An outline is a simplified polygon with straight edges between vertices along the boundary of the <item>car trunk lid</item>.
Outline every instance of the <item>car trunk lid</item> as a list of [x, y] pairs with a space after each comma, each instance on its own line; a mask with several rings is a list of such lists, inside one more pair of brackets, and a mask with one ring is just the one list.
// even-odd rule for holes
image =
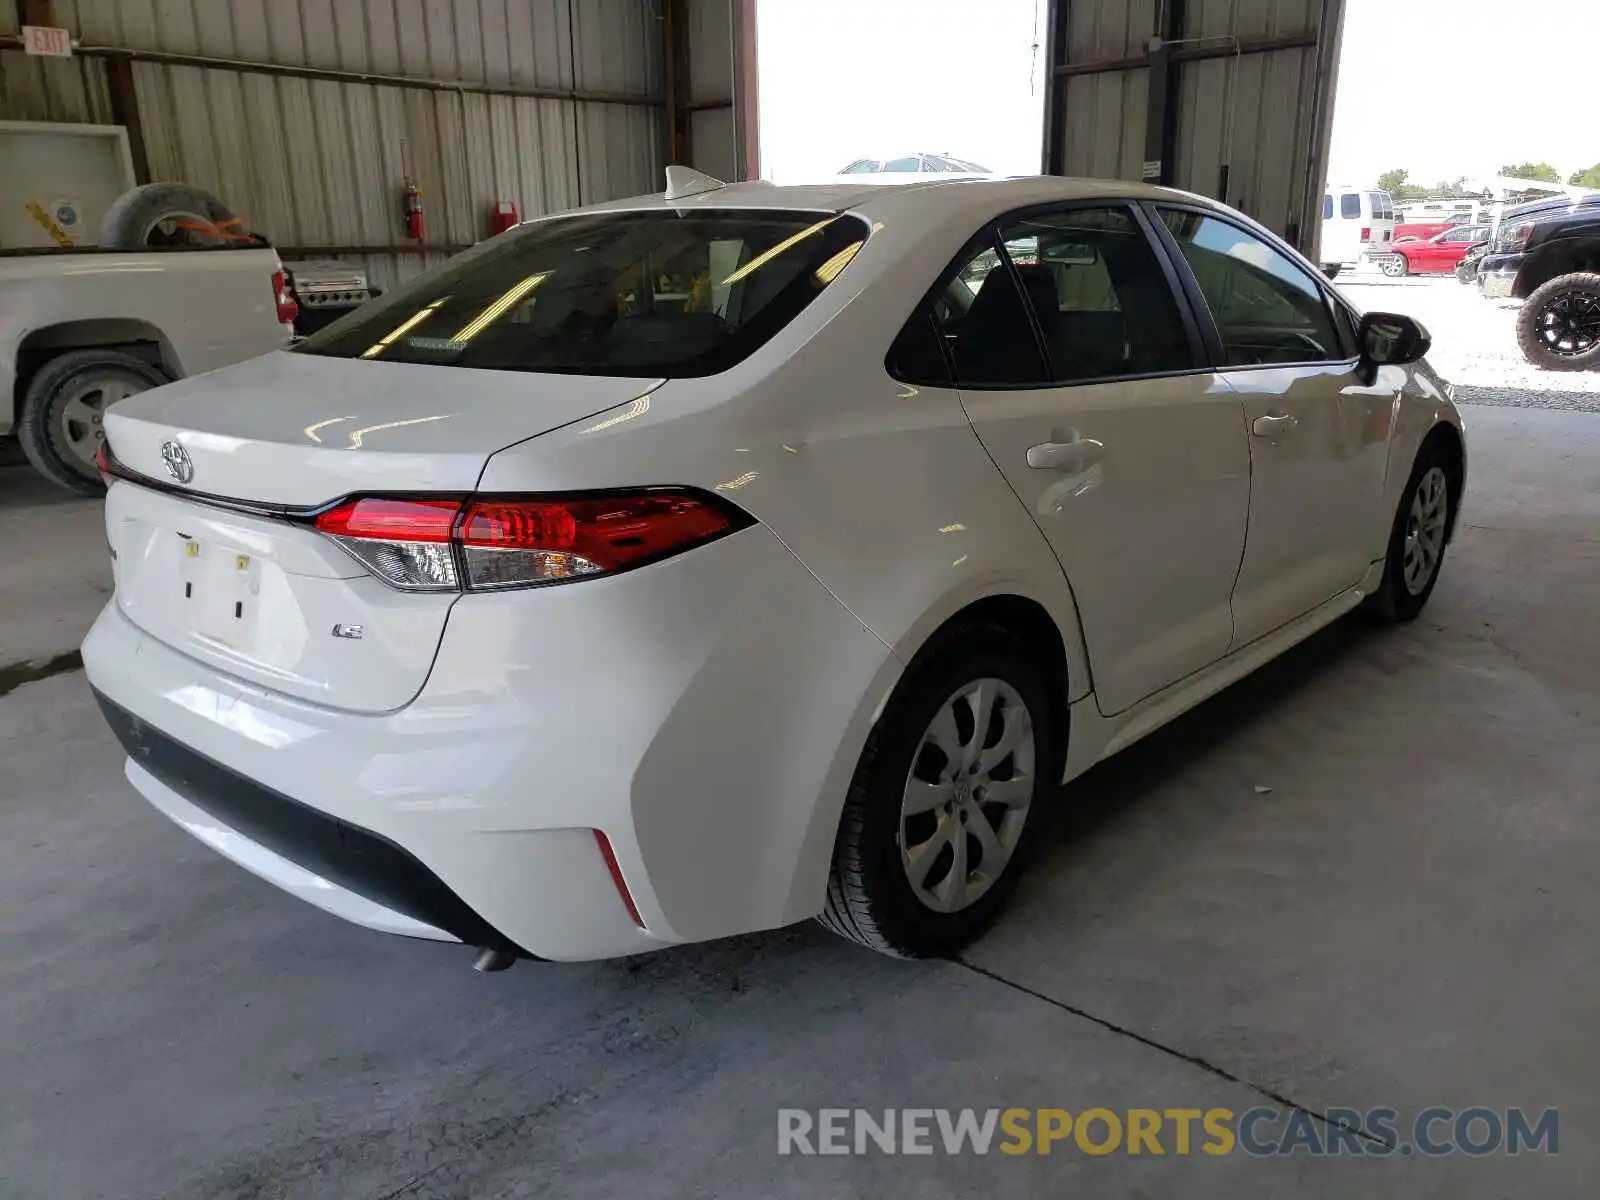
[[108, 440], [118, 464], [146, 481], [117, 481], [108, 492], [106, 514], [119, 610], [150, 636], [228, 675], [310, 702], [357, 712], [387, 712], [409, 703], [425, 683], [456, 592], [403, 592], [384, 583], [302, 516], [352, 493], [471, 493], [489, 456], [502, 448], [639, 396], [656, 385], [650, 380], [462, 370], [278, 354], [128, 399], [107, 415]]

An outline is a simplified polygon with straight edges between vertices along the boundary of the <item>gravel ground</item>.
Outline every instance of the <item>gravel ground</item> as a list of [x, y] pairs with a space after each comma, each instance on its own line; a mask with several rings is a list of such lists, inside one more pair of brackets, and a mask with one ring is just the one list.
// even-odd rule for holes
[[1390, 280], [1371, 269], [1340, 275], [1336, 286], [1363, 311], [1392, 311], [1414, 316], [1427, 326], [1435, 341], [1428, 360], [1456, 387], [1457, 399], [1464, 403], [1600, 412], [1600, 372], [1551, 372], [1534, 367], [1523, 358], [1515, 338], [1515, 319], [1521, 302], [1487, 300], [1474, 288], [1463, 286], [1451, 275]]

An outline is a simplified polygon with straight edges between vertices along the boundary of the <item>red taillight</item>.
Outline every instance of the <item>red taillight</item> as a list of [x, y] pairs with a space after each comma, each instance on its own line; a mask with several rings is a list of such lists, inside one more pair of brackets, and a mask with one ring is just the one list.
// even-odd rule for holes
[[689, 547], [731, 531], [735, 524], [728, 510], [687, 492], [662, 491], [630, 495], [550, 501], [480, 501], [468, 505], [458, 536], [466, 551], [472, 586], [502, 586], [615, 571]]
[[299, 315], [299, 305], [288, 283], [286, 273], [281, 269], [273, 274], [271, 281], [274, 296], [277, 319], [280, 324], [293, 325]]
[[1362, 227], [1360, 231], [1360, 241], [1365, 242], [1370, 242], [1371, 238], [1371, 227]]
[[374, 498], [364, 498], [344, 503], [315, 517], [315, 527], [321, 532], [336, 536], [400, 541], [449, 543], [460, 503], [452, 500], [413, 500]]
[[364, 498], [344, 503], [315, 517], [314, 528], [332, 537], [340, 546], [391, 586], [411, 591], [459, 591], [460, 581], [450, 536], [461, 507], [458, 501]]
[[364, 498], [344, 503], [317, 516], [314, 524], [390, 584], [412, 590], [501, 589], [607, 574], [671, 555], [741, 528], [749, 518], [719, 501], [684, 490], [654, 489], [637, 493], [555, 499], [501, 499], [468, 501], [464, 507], [454, 500]]

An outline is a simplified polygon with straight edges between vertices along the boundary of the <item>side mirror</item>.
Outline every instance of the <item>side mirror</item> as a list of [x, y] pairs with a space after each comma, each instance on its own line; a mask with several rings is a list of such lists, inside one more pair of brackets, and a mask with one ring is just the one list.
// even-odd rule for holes
[[1369, 383], [1375, 381], [1378, 367], [1385, 365], [1402, 365], [1417, 362], [1425, 356], [1431, 347], [1431, 335], [1421, 323], [1407, 315], [1388, 313], [1368, 313], [1362, 319], [1358, 328], [1357, 339], [1361, 357], [1361, 367]]

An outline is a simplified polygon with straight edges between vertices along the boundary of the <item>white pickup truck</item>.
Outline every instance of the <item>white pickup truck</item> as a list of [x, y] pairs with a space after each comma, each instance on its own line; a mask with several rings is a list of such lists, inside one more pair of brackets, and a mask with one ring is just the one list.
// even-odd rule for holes
[[102, 489], [95, 461], [104, 409], [126, 395], [282, 348], [291, 341], [297, 305], [275, 251], [264, 246], [140, 251], [0, 251], [0, 436], [14, 430], [31, 465], [55, 483], [83, 495], [98, 495]]

